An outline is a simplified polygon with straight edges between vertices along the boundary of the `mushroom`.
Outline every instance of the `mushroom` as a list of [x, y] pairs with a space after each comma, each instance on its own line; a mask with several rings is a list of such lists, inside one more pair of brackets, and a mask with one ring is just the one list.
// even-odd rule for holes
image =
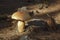
[[21, 32], [19, 33], [24, 32], [25, 25], [25, 21], [29, 20], [30, 18], [31, 20], [31, 16], [26, 12], [27, 13], [18, 11], [14, 13], [13, 13], [11, 17], [13, 19], [19, 20], [18, 21], [17, 25], [18, 27], [18, 31]]

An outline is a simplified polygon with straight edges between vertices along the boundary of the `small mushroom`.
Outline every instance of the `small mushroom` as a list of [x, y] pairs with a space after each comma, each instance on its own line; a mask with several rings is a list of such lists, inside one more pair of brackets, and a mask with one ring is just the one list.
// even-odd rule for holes
[[19, 33], [24, 32], [25, 25], [25, 21], [29, 20], [30, 18], [31, 20], [31, 16], [27, 13], [23, 12], [16, 11], [18, 12], [13, 13], [11, 17], [13, 19], [19, 20], [18, 21], [17, 25], [18, 27], [18, 31], [21, 32]]

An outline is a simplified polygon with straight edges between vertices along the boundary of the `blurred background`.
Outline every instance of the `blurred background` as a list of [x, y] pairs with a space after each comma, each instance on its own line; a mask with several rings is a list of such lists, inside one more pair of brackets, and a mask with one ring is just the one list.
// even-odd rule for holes
[[[0, 0], [0, 40], [60, 40], [60, 36], [59, 35], [60, 35], [60, 31], [59, 30], [60, 30], [60, 24], [57, 25], [58, 30], [55, 32], [48, 31], [48, 29], [47, 29], [48, 25], [44, 22], [43, 21], [31, 21], [31, 22], [28, 22], [28, 24], [30, 24], [29, 27], [27, 30], [29, 30], [30, 29], [30, 25], [32, 25], [32, 24], [36, 26], [37, 25], [40, 26], [40, 28], [39, 27], [36, 29], [37, 31], [35, 31], [35, 29], [30, 34], [26, 34], [21, 36], [21, 37], [20, 34], [18, 33], [18, 31], [17, 31], [17, 26], [16, 25], [17, 25], [17, 21], [13, 20], [10, 17], [12, 15], [12, 13], [14, 13], [15, 11], [17, 11], [18, 8], [23, 7], [23, 6], [34, 5], [34, 4], [47, 4], [49, 7], [50, 5], [56, 4], [56, 2], [58, 2], [58, 4], [60, 4], [60, 0]], [[54, 12], [54, 13], [58, 13], [58, 12]], [[60, 19], [60, 17], [56, 19]], [[60, 13], [60, 10], [59, 10], [59, 13]], [[52, 15], [54, 15], [53, 13]], [[39, 31], [38, 29], [40, 29]], [[60, 20], [57, 20], [60, 21]], [[37, 23], [39, 23], [37, 24]], [[60, 23], [60, 22], [59, 22]], [[35, 24], [36, 23], [36, 24]], [[47, 27], [46, 26], [47, 26]]]

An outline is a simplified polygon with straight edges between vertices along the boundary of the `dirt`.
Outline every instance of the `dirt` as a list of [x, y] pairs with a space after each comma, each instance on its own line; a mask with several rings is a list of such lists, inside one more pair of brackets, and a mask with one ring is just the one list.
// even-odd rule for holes
[[[59, 35], [60, 35], [60, 30], [59, 30], [60, 28], [59, 29], [57, 28], [57, 30], [56, 31], [52, 31], [47, 29], [47, 27], [46, 27], [47, 25], [46, 24], [45, 25], [41, 24], [42, 25], [38, 24], [34, 21], [28, 23], [33, 23], [34, 22], [35, 23], [35, 26], [33, 26], [31, 25], [27, 27], [26, 31], [28, 31], [29, 33], [25, 32], [26, 34], [24, 34], [22, 35], [18, 32], [18, 30], [17, 30], [16, 22], [14, 22], [14, 24], [11, 26], [10, 27], [6, 27], [8, 25], [9, 25], [8, 22], [4, 21], [3, 25], [5, 25], [5, 26], [3, 26], [4, 28], [3, 28], [2, 27], [0, 28], [0, 40], [60, 40], [60, 36]], [[40, 23], [44, 23], [39, 21]], [[5, 22], [7, 23], [5, 24]], [[11, 22], [10, 23], [11, 24]], [[1, 24], [0, 24], [1, 25]], [[37, 25], [36, 24], [37, 24]], [[40, 26], [39, 25], [40, 25]], [[58, 26], [57, 26], [58, 27]], [[32, 28], [32, 29], [31, 29]], [[29, 30], [29, 31], [28, 30]], [[32, 31], [31, 31], [32, 30]]]

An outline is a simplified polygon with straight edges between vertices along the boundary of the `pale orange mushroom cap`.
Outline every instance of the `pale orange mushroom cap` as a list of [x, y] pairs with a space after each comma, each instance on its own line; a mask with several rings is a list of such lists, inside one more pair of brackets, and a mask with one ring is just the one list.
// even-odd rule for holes
[[29, 14], [29, 13], [22, 12], [16, 11], [18, 12], [13, 13], [11, 17], [13, 19], [25, 21], [29, 20], [31, 17]]

